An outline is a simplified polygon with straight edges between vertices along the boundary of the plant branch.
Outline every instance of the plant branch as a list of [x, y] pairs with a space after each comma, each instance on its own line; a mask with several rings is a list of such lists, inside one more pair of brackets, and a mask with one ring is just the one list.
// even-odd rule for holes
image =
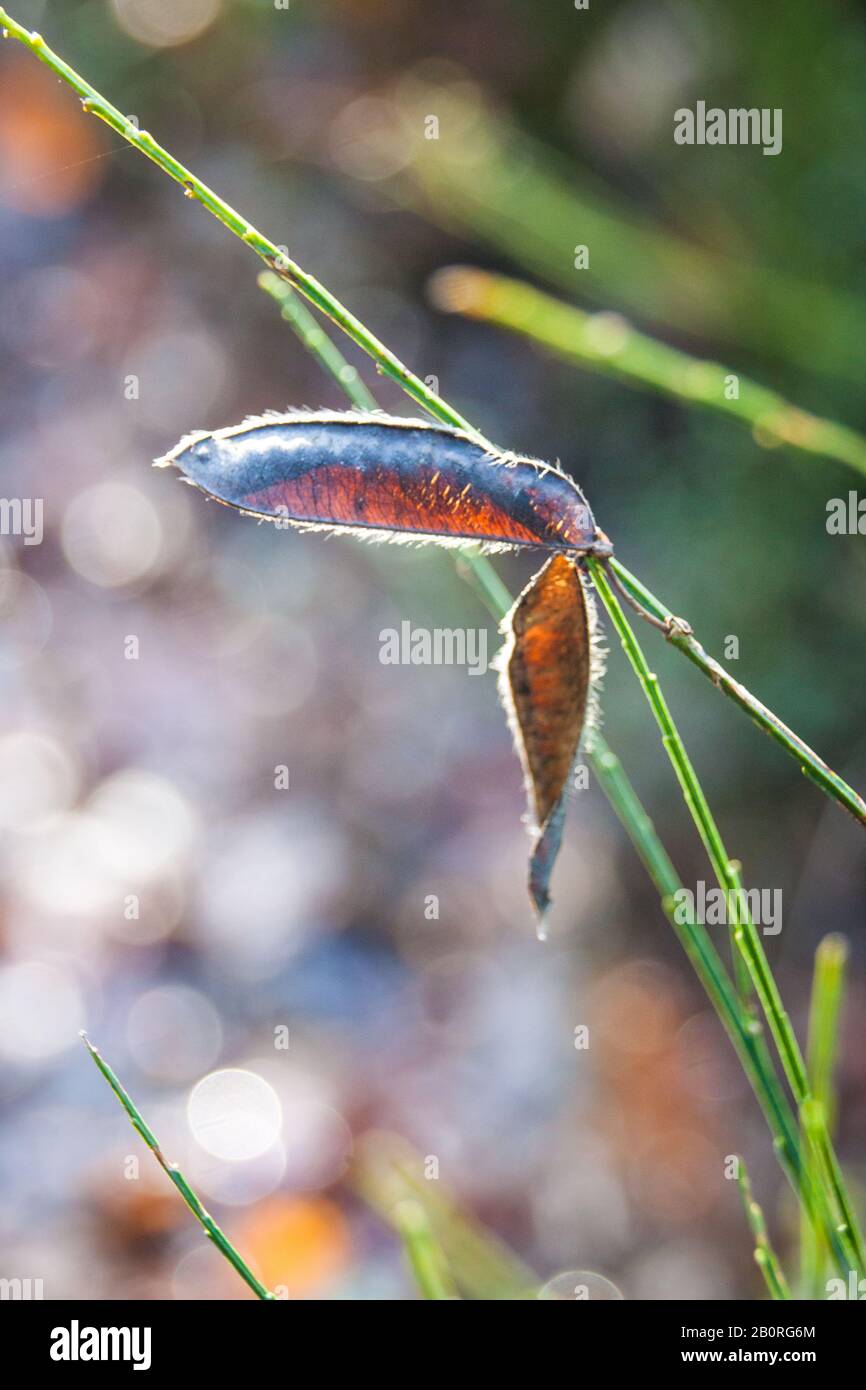
[[637, 601], [666, 626], [668, 640], [708, 677], [714, 686], [730, 698], [799, 763], [802, 771], [862, 824], [866, 826], [866, 802], [840, 777], [797, 735], [723, 668], [720, 663], [708, 655], [688, 626], [675, 616], [669, 608], [615, 558], [611, 558], [608, 562], [618, 578]]
[[736, 991], [706, 927], [676, 909], [683, 886], [651, 820], [637, 796], [618, 759], [598, 731], [593, 731], [587, 747], [598, 780], [659, 893], [661, 906], [725, 1030], [756, 1097], [772, 1136], [775, 1153], [809, 1221], [821, 1230], [841, 1270], [848, 1273], [850, 1252], [836, 1232], [837, 1219], [824, 1191], [803, 1163], [794, 1113], [778, 1079], [759, 1024]]
[[292, 328], [303, 345], [345, 393], [352, 405], [361, 410], [372, 411], [378, 408], [376, 400], [361, 378], [356, 368], [349, 362], [290, 285], [272, 271], [264, 271], [258, 277], [257, 284], [280, 305], [281, 316]]
[[132, 1124], [178, 1191], [209, 1239], [258, 1297], [264, 1301], [275, 1301], [275, 1296], [258, 1279], [207, 1211], [177, 1166], [166, 1159], [157, 1140], [129, 1095], [97, 1049], [83, 1031], [80, 1036], [91, 1057], [126, 1112]]

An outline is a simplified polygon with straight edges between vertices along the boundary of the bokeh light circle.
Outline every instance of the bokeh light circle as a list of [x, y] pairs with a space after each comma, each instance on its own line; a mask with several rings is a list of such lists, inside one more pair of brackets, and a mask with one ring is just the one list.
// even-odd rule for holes
[[272, 1086], [259, 1075], [242, 1069], [224, 1069], [212, 1073], [201, 1080], [192, 1090], [187, 1107], [187, 1119], [193, 1135], [203, 1149], [218, 1158], [236, 1161], [248, 1160], [264, 1153], [279, 1138], [282, 1124], [282, 1108], [278, 1097]]
[[199, 36], [210, 26], [219, 13], [220, 0], [167, 0], [127, 0], [112, 0], [119, 25], [135, 39], [152, 47], [163, 48], [185, 43]]
[[62, 545], [68, 563], [82, 577], [99, 587], [114, 588], [136, 583], [157, 566], [162, 547], [162, 527], [157, 512], [147, 497], [137, 488], [125, 483], [109, 482], [85, 490], [74, 499], [67, 509], [62, 526]]

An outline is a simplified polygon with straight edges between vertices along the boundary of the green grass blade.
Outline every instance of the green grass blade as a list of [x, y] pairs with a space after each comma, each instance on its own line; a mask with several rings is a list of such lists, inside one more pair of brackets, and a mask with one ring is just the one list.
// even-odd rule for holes
[[178, 1191], [207, 1236], [245, 1282], [262, 1301], [275, 1301], [275, 1296], [258, 1279], [207, 1211], [177, 1166], [166, 1159], [155, 1136], [147, 1125], [137, 1107], [112, 1070], [83, 1031], [81, 1038], [95, 1064], [121, 1104], [132, 1124]]

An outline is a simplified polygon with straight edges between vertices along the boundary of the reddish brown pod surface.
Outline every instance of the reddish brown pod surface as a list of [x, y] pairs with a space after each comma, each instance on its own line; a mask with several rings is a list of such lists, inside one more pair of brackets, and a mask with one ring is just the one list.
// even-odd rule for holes
[[500, 692], [511, 722], [523, 769], [535, 843], [529, 866], [530, 894], [540, 925], [549, 904], [549, 879], [561, 841], [568, 791], [588, 713], [593, 712], [594, 684], [600, 676], [600, 657], [595, 637], [595, 614], [579, 566], [569, 556], [557, 555], [550, 559], [523, 592], [505, 622], [506, 644], [501, 663]]

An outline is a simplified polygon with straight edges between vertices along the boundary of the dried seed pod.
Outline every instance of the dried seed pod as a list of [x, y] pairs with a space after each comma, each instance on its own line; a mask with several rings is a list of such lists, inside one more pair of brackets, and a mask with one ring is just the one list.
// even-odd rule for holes
[[189, 434], [157, 464], [173, 466], [210, 497], [259, 518], [307, 529], [347, 532], [366, 539], [461, 545], [473, 540], [488, 550], [534, 545], [556, 552], [519, 598], [503, 628], [506, 636], [500, 687], [524, 770], [535, 841], [529, 872], [530, 894], [541, 926], [549, 900], [549, 881], [561, 839], [567, 791], [599, 666], [594, 639], [594, 610], [576, 560], [588, 554], [607, 556], [612, 550], [578, 486], [559, 469], [525, 457], [490, 452], [465, 432], [429, 421], [366, 413], [321, 411], [265, 414], [224, 430]]
[[576, 484], [557, 468], [520, 456], [489, 453], [468, 434], [433, 422], [394, 417], [379, 413], [302, 411], [253, 417], [235, 427], [187, 436], [157, 464], [177, 466], [189, 481], [217, 500], [259, 517], [313, 529], [346, 529], [365, 538], [464, 543], [475, 540], [488, 549], [535, 545], [580, 552], [609, 553], [610, 546], [596, 528], [590, 508]]
[[538, 917], [540, 935], [549, 901], [549, 881], [561, 840], [568, 791], [586, 719], [594, 713], [594, 691], [601, 674], [601, 655], [596, 637], [593, 601], [577, 564], [566, 555], [554, 555], [525, 588], [502, 626], [507, 640], [500, 658], [500, 691], [524, 771], [530, 819], [535, 840], [529, 868], [529, 892]]

